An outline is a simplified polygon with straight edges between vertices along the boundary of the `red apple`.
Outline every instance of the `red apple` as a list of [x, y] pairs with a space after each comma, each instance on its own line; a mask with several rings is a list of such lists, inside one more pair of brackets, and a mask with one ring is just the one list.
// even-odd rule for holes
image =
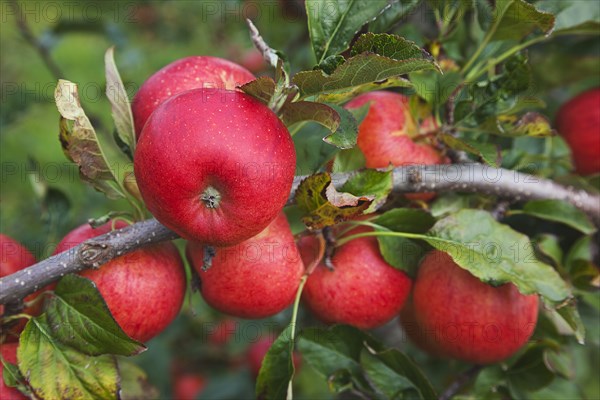
[[138, 143], [134, 158], [135, 175], [142, 196], [148, 208], [159, 221], [186, 239], [193, 240], [217, 247], [235, 245], [261, 232], [278, 214], [287, 201], [294, 176], [296, 159], [294, 145], [287, 129], [276, 115], [264, 104], [252, 97], [239, 92], [210, 89], [196, 89], [178, 95], [163, 103], [151, 116]]
[[206, 379], [202, 375], [196, 374], [187, 373], [175, 377], [173, 388], [174, 399], [179, 400], [193, 400], [197, 398], [205, 387], [207, 383]]
[[235, 246], [218, 249], [216, 256], [212, 261], [212, 266], [206, 271], [202, 270], [204, 249], [202, 243], [188, 241], [187, 252], [188, 258], [198, 273], [201, 281], [201, 293], [206, 302], [214, 308], [224, 313], [238, 317], [256, 319], [275, 315], [289, 306], [294, 300], [304, 268], [285, 214], [281, 213], [266, 229], [254, 237]]
[[[6, 235], [0, 234], [0, 277], [5, 277], [32, 265], [36, 263], [35, 257], [24, 247], [19, 243]], [[9, 331], [7, 336], [7, 340], [15, 340], [24, 327], [27, 321], [23, 319], [18, 321]], [[37, 315], [41, 310], [41, 302], [35, 305], [24, 309], [23, 312], [30, 315]], [[24, 301], [28, 302], [34, 300], [41, 292], [41, 290], [26, 297]], [[0, 304], [0, 315], [4, 314], [4, 306]]]
[[[248, 348], [246, 357], [249, 368], [252, 374], [256, 378], [259, 374], [263, 360], [268, 351], [275, 340], [275, 337], [268, 336], [262, 338], [255, 342], [250, 344]], [[300, 355], [295, 352], [293, 354], [293, 361], [295, 370], [298, 371], [302, 363]]]
[[[170, 241], [138, 249], [131, 253], [115, 258], [98, 269], [82, 271], [81, 275], [94, 281], [118, 324], [132, 338], [144, 342], [157, 335], [167, 327], [177, 315], [182, 305], [186, 287], [186, 280], [181, 258], [176, 247]], [[88, 224], [84, 224], [67, 234], [57, 246], [55, 254], [65, 251], [91, 238], [107, 233], [111, 230], [111, 222], [94, 229]], [[117, 229], [126, 225], [121, 221], [116, 224]]]
[[254, 75], [243, 67], [225, 59], [207, 56], [191, 56], [173, 62], [164, 67], [154, 74], [143, 83], [132, 102], [132, 109], [136, 134], [139, 137], [146, 122], [154, 110], [167, 99], [186, 90], [209, 87], [229, 90], [233, 90], [237, 87], [255, 79]]
[[[357, 145], [364, 154], [367, 168], [384, 168], [390, 165], [399, 166], [417, 164], [430, 165], [446, 163], [446, 159], [432, 146], [426, 143], [416, 143], [413, 139], [420, 132], [413, 117], [410, 113], [407, 97], [396, 93], [384, 91], [375, 91], [359, 95], [344, 106], [349, 109], [358, 108], [370, 102], [370, 106], [367, 115], [360, 125], [357, 141]], [[435, 196], [431, 193], [409, 194], [407, 197], [416, 200], [429, 200]]]
[[352, 109], [361, 107], [370, 101], [370, 107], [367, 115], [360, 125], [357, 143], [364, 155], [367, 168], [382, 168], [391, 165], [397, 166], [415, 164], [439, 164], [443, 162], [443, 158], [432, 146], [422, 143], [415, 143], [412, 138], [419, 133], [416, 123], [410, 113], [407, 97], [396, 93], [384, 91], [375, 91], [360, 95], [346, 104], [346, 108]]
[[538, 295], [522, 295], [513, 284], [506, 284], [496, 287], [486, 284], [456, 264], [448, 254], [436, 250], [427, 254], [420, 266], [414, 287], [412, 309], [409, 313], [401, 315], [404, 323], [411, 324], [412, 335], [407, 327], [410, 336], [418, 335], [423, 338], [418, 343], [435, 354], [478, 364], [489, 364], [501, 361], [517, 352], [527, 341], [533, 333], [537, 321], [538, 305]]
[[[304, 302], [318, 318], [327, 323], [339, 323], [348, 324], [363, 329], [375, 328], [394, 318], [402, 308], [411, 288], [411, 280], [404, 272], [394, 268], [385, 261], [380, 253], [376, 237], [361, 237], [353, 240], [337, 248], [332, 260], [334, 270], [329, 270], [322, 261], [308, 278], [303, 293]], [[311, 237], [301, 239], [299, 246], [301, 252], [310, 251]], [[350, 231], [345, 235], [350, 235], [371, 231], [371, 228], [360, 227]], [[310, 259], [311, 254], [305, 258]]]
[[[0, 361], [0, 399], [5, 400], [27, 400], [28, 398], [18, 390], [13, 387], [9, 387], [5, 385], [3, 377], [3, 365]], [[13, 364], [17, 364], [17, 358], [16, 354], [18, 345], [18, 343], [4, 343], [0, 344], [0, 348], [1, 354], [5, 361]]]
[[584, 175], [594, 174], [600, 172], [600, 88], [595, 88], [580, 94], [563, 105], [558, 112], [556, 120], [556, 124], [559, 132], [564, 138], [571, 148], [574, 162], [577, 173]]

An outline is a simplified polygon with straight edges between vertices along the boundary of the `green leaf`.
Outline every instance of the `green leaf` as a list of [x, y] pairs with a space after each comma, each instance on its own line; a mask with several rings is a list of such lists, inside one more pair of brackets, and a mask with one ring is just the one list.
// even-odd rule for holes
[[409, 391], [406, 396], [398, 396], [408, 389], [412, 389], [417, 392], [417, 398], [424, 399], [436, 399], [437, 396], [431, 384], [423, 373], [415, 363], [408, 357], [396, 349], [386, 349], [378, 351], [365, 345], [366, 349], [361, 356], [361, 362], [370, 380], [378, 388], [389, 398], [414, 398]]
[[395, 208], [384, 213], [377, 217], [373, 222], [378, 225], [384, 226], [390, 230], [398, 232], [425, 233], [434, 225], [435, 219], [430, 214], [425, 211], [420, 209], [404, 208]]
[[306, 2], [306, 10], [308, 18], [308, 28], [314, 53], [318, 64], [328, 57], [342, 52], [347, 49], [352, 39], [362, 26], [371, 21], [381, 13], [388, 5], [387, 0], [341, 0], [337, 1], [325, 0], [312, 0]]
[[144, 345], [128, 337], [113, 318], [104, 300], [92, 280], [76, 275], [67, 275], [58, 283], [53, 297], [47, 301], [46, 310], [46, 317], [52, 337], [69, 346], [85, 354], [92, 355], [110, 354], [127, 355], [137, 354], [147, 349]]
[[118, 366], [120, 381], [120, 400], [133, 400], [158, 399], [160, 395], [159, 390], [151, 384], [145, 371], [135, 364], [123, 359], [118, 359]]
[[54, 340], [46, 316], [34, 317], [29, 321], [20, 337], [20, 342], [17, 352], [20, 371], [27, 379], [36, 396], [43, 399], [118, 399], [118, 380], [117, 365], [114, 356], [107, 355], [96, 357], [92, 357], [66, 346]]
[[288, 386], [294, 374], [294, 365], [292, 357], [294, 344], [292, 340], [292, 331], [294, 327], [291, 323], [277, 338], [271, 346], [265, 356], [256, 383], [256, 397], [259, 399], [283, 399], [287, 397]]
[[374, 196], [362, 196], [358, 197], [348, 193], [341, 193], [336, 190], [332, 183], [330, 175], [326, 173], [320, 173], [308, 177], [301, 182], [294, 197], [299, 208], [309, 215], [303, 217], [303, 221], [309, 229], [320, 229], [326, 226], [330, 226], [361, 214], [370, 206], [374, 199]]
[[352, 148], [356, 145], [358, 133], [358, 124], [352, 112], [340, 106], [329, 103], [329, 107], [336, 111], [340, 118], [340, 123], [338, 128], [331, 134], [323, 138], [324, 141], [341, 149], [348, 149]]
[[[526, 97], [518, 96], [530, 89], [532, 80], [531, 68], [528, 61], [528, 57], [524, 54], [516, 54], [508, 59], [503, 65], [503, 69], [501, 73], [485, 81], [480, 81], [468, 86], [468, 96], [456, 103], [455, 116], [456, 121], [461, 121], [480, 131], [501, 134], [503, 126], [496, 127], [502, 123], [516, 123], [515, 112], [529, 104], [525, 102]], [[540, 102], [531, 102], [531, 107], [536, 107]], [[499, 115], [506, 119], [499, 122]]]
[[526, 391], [536, 391], [550, 384], [554, 378], [554, 374], [547, 366], [545, 362], [545, 354], [548, 347], [542, 343], [528, 347], [526, 350], [506, 372], [506, 376], [510, 385], [516, 386], [519, 390]]
[[296, 175], [309, 175], [323, 169], [323, 168], [339, 150], [339, 149], [323, 141], [323, 138], [329, 133], [327, 129], [320, 125], [316, 124], [304, 124], [293, 137], [296, 153], [297, 166], [296, 167]]
[[585, 327], [577, 309], [577, 305], [575, 301], [570, 301], [570, 302], [556, 310], [557, 314], [567, 323], [573, 332], [579, 344], [585, 344]]
[[544, 361], [549, 370], [550, 370], [555, 374], [567, 380], [573, 380], [576, 374], [575, 361], [571, 353], [563, 350], [548, 348], [544, 353]]
[[325, 104], [306, 101], [299, 101], [286, 104], [281, 110], [281, 118], [286, 126], [290, 126], [296, 123], [304, 121], [314, 121], [329, 129], [330, 131], [335, 132], [340, 125], [340, 115], [332, 108]]
[[118, 136], [123, 143], [128, 146], [132, 153], [135, 150], [136, 140], [133, 117], [129, 99], [123, 83], [114, 60], [114, 46], [108, 49], [105, 54], [106, 94], [112, 106], [112, 114]]
[[[372, 340], [369, 336], [357, 329], [346, 325], [336, 325], [326, 330], [315, 328], [310, 328], [303, 330], [298, 338], [298, 347], [304, 360], [309, 364], [320, 374], [329, 380], [334, 376], [342, 379], [338, 381], [336, 386], [342, 388], [361, 374], [361, 368], [359, 363], [360, 357], [364, 342]], [[344, 381], [346, 384], [339, 384]]]
[[600, 273], [599, 268], [590, 261], [579, 259], [573, 262], [569, 272], [571, 281], [574, 287], [583, 290], [594, 291], [598, 289], [598, 285]]
[[536, 247], [539, 253], [551, 260], [554, 266], [561, 267], [562, 263], [563, 253], [558, 240], [554, 235], [546, 234], [541, 234], [536, 237], [535, 240]]
[[572, 169], [571, 152], [569, 147], [562, 137], [558, 136], [544, 138], [522, 137], [515, 138], [512, 143], [512, 149], [503, 154], [503, 167], [520, 171], [542, 177], [551, 178], [563, 175]]
[[428, 103], [435, 107], [445, 104], [450, 97], [461, 84], [464, 80], [458, 72], [446, 72], [444, 75], [440, 74], [436, 71], [421, 71], [419, 72], [411, 73], [409, 76], [416, 93]]
[[[395, 268], [405, 272], [405, 273], [410, 276], [415, 278], [419, 263], [425, 253], [425, 249], [413, 240], [401, 237], [389, 236], [377, 236], [377, 239], [381, 255], [382, 255], [386, 262]], [[380, 229], [375, 229], [378, 231], [383, 231]]]
[[328, 57], [320, 63], [313, 69], [318, 69], [323, 70], [326, 74], [330, 74], [334, 72], [336, 68], [345, 62], [347, 60], [343, 56], [339, 55], [333, 55]]
[[387, 197], [391, 192], [393, 188], [392, 174], [391, 171], [380, 171], [371, 169], [367, 169], [353, 174], [344, 184], [340, 190], [357, 196], [366, 196], [373, 197], [373, 201], [370, 206], [366, 209], [364, 213], [370, 213], [375, 211], [386, 201]]
[[358, 146], [350, 149], [341, 150], [336, 156], [333, 163], [332, 172], [335, 173], [340, 173], [354, 171], [365, 168], [366, 161], [364, 155]]
[[571, 293], [567, 285], [552, 267], [536, 259], [534, 249], [528, 237], [498, 222], [488, 213], [484, 211], [464, 209], [437, 222], [430, 231], [425, 240], [434, 247], [449, 254], [456, 263], [484, 282], [496, 285], [508, 282], [515, 284], [521, 293], [526, 294], [538, 293], [552, 303], [559, 303], [570, 297]]
[[[397, 373], [382, 362], [376, 357], [370, 354], [370, 352], [365, 349], [362, 353], [361, 358], [361, 363], [370, 381], [378, 391], [382, 393], [385, 397], [390, 399], [397, 398], [403, 398], [405, 392], [414, 390], [412, 383], [405, 377]], [[422, 398], [420, 395], [418, 398]]]
[[593, 242], [593, 236], [584, 236], [576, 241], [569, 250], [565, 259], [565, 265], [568, 270], [573, 269], [574, 265], [577, 260], [582, 260], [591, 261], [593, 258], [592, 248]]
[[392, 76], [382, 81], [376, 82], [372, 82], [355, 86], [349, 89], [347, 88], [336, 91], [333, 91], [321, 94], [317, 97], [317, 101], [337, 104], [344, 103], [357, 96], [363, 93], [392, 88], [408, 88], [413, 86], [410, 81], [404, 78], [397, 76]]
[[290, 126], [296, 123], [304, 121], [315, 121], [330, 130], [331, 134], [327, 135], [323, 140], [328, 143], [342, 149], [347, 149], [355, 146], [358, 133], [358, 125], [352, 113], [344, 108], [333, 104], [329, 105], [321, 103], [304, 101], [299, 101], [286, 104], [281, 110], [281, 117], [286, 126]]
[[586, 35], [595, 36], [600, 35], [600, 22], [594, 21], [588, 21], [582, 23], [578, 25], [563, 29], [558, 30], [553, 33], [553, 36], [566, 35]]
[[554, 1], [548, 1], [538, 2], [535, 6], [539, 9], [554, 14], [556, 19], [554, 30], [552, 36], [571, 34], [596, 35], [600, 35], [600, 7], [593, 1], [552, 0]]
[[8, 387], [12, 387], [24, 394], [30, 396], [32, 391], [28, 388], [25, 383], [25, 379], [19, 370], [17, 366], [11, 363], [6, 360], [0, 355], [0, 360], [2, 368], [0, 368], [2, 370], [1, 374], [3, 383]]
[[464, 151], [475, 155], [479, 157], [487, 164], [493, 167], [498, 168], [500, 165], [501, 158], [499, 150], [495, 144], [487, 142], [480, 142], [464, 138], [458, 138], [449, 134], [443, 133], [437, 136], [449, 147], [455, 150]]
[[435, 62], [432, 56], [413, 42], [396, 35], [381, 33], [382, 34], [366, 33], [359, 37], [352, 47], [351, 51], [352, 57], [362, 53], [373, 53], [396, 60], [419, 59], [427, 60], [435, 66]]
[[370, 22], [368, 27], [370, 32], [380, 33], [389, 31], [395, 25], [401, 21], [411, 13], [422, 0], [397, 0], [390, 3], [392, 4], [387, 8], [372, 22]]
[[372, 53], [363, 53], [352, 57], [338, 67], [332, 74], [328, 75], [321, 70], [305, 71], [299, 72], [292, 78], [292, 82], [297, 85], [302, 98], [310, 96], [348, 91], [366, 84], [381, 82], [394, 77], [416, 71], [435, 68], [435, 64], [425, 57], [405, 59], [398, 60]]
[[587, 215], [571, 204], [560, 200], [533, 200], [526, 203], [523, 208], [523, 212], [528, 215], [534, 216], [538, 218], [562, 223], [571, 227], [587, 235], [594, 233], [596, 229], [587, 216]]
[[243, 85], [239, 87], [243, 92], [256, 98], [262, 102], [266, 105], [269, 105], [274, 95], [276, 87], [276, 83], [272, 78], [263, 76], [258, 78]]
[[[415, 275], [419, 263], [426, 250], [415, 241], [407, 238], [394, 236], [377, 236], [380, 251], [384, 259], [392, 266], [405, 272], [411, 277]], [[384, 227], [384, 229], [378, 228], [377, 231], [391, 231], [404, 232], [425, 233], [434, 225], [435, 219], [429, 214], [423, 210], [404, 208], [397, 208], [386, 212], [375, 219], [373, 222], [377, 225]]]
[[528, 3], [524, 0], [496, 0], [496, 8], [492, 25], [498, 26], [492, 37], [491, 41], [504, 40], [520, 40], [529, 35], [538, 31], [546, 35], [550, 33], [554, 27], [555, 18], [552, 14], [538, 10], [534, 5]]
[[[115, 175], [101, 147], [93, 127], [81, 106], [76, 84], [65, 80], [59, 80], [55, 93], [55, 102], [61, 115], [60, 126], [60, 139], [65, 155], [78, 165], [81, 179], [92, 185], [95, 189], [104, 193], [111, 199], [125, 197], [119, 183], [121, 179]], [[69, 121], [73, 121], [71, 127]]]

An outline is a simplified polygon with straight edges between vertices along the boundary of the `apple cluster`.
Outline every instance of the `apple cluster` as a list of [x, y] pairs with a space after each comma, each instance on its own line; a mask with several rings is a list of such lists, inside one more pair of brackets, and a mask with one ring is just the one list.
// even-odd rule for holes
[[[521, 294], [513, 284], [494, 286], [484, 283], [454, 262], [448, 254], [435, 250], [425, 255], [414, 279], [385, 261], [375, 237], [367, 235], [373, 228], [337, 226], [331, 231], [338, 240], [354, 235], [361, 236], [338, 246], [327, 264], [315, 236], [303, 236], [296, 243], [283, 209], [290, 193], [297, 161], [292, 137], [278, 116], [260, 101], [238, 90], [239, 86], [256, 79], [250, 71], [225, 59], [197, 56], [177, 60], [157, 72], [143, 84], [132, 103], [137, 141], [134, 157], [134, 169], [139, 190], [149, 211], [163, 224], [187, 240], [185, 255], [199, 276], [202, 296], [211, 307], [231, 316], [253, 319], [272, 316], [291, 306], [307, 265], [318, 265], [307, 278], [302, 301], [324, 324], [345, 323], [365, 330], [378, 327], [399, 316], [405, 332], [419, 347], [435, 355], [481, 364], [495, 363], [515, 354], [530, 338], [537, 322], [538, 296]], [[99, 269], [80, 273], [95, 282], [119, 326], [131, 337], [144, 343], [165, 329], [177, 315], [185, 297], [186, 279], [181, 256], [173, 243], [160, 243], [114, 259]], [[359, 95], [345, 105], [350, 110], [369, 105], [369, 109], [359, 128], [357, 144], [369, 169], [412, 164], [441, 164], [450, 162], [430, 134], [440, 128], [432, 115], [417, 121], [406, 97], [386, 90]], [[558, 127], [574, 151], [577, 170], [583, 174], [599, 172], [600, 88], [581, 95], [564, 106], [558, 114]], [[2, 253], [0, 276], [6, 276], [36, 262], [34, 258], [22, 245], [0, 234]], [[66, 234], [54, 252], [63, 252], [89, 239], [126, 225], [114, 220], [97, 228], [85, 224]], [[39, 312], [38, 291], [24, 299], [33, 305], [24, 311], [33, 315]], [[258, 366], [270, 343], [260, 345], [250, 357]], [[434, 198], [434, 194], [407, 194], [408, 199], [426, 201]], [[10, 361], [14, 356], [13, 344], [2, 345], [3, 356]], [[192, 378], [180, 384], [198, 390], [204, 383]], [[23, 323], [14, 325], [7, 337], [14, 340], [23, 327]], [[216, 248], [215, 256], [207, 263], [207, 254]]]

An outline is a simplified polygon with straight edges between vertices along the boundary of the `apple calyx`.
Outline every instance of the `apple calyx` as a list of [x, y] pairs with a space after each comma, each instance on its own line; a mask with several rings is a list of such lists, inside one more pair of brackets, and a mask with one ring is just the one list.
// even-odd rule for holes
[[221, 200], [221, 195], [219, 191], [212, 186], [208, 186], [202, 193], [200, 196], [200, 200], [204, 203], [205, 206], [210, 209], [214, 209], [218, 208]]

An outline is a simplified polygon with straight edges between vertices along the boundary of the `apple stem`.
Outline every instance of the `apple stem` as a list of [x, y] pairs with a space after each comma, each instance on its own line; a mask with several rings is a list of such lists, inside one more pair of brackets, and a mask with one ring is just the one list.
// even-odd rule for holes
[[335, 236], [331, 227], [325, 227], [322, 231], [323, 236], [325, 240], [324, 265], [331, 271], [335, 271], [335, 267], [332, 261], [336, 248], [336, 240]]
[[202, 193], [200, 197], [201, 200], [207, 208], [214, 209], [218, 208], [221, 200], [221, 195], [219, 191], [212, 186], [208, 186]]
[[206, 271], [212, 266], [212, 262], [214, 258], [216, 255], [216, 248], [212, 246], [204, 246], [203, 253], [203, 260], [202, 271]]

